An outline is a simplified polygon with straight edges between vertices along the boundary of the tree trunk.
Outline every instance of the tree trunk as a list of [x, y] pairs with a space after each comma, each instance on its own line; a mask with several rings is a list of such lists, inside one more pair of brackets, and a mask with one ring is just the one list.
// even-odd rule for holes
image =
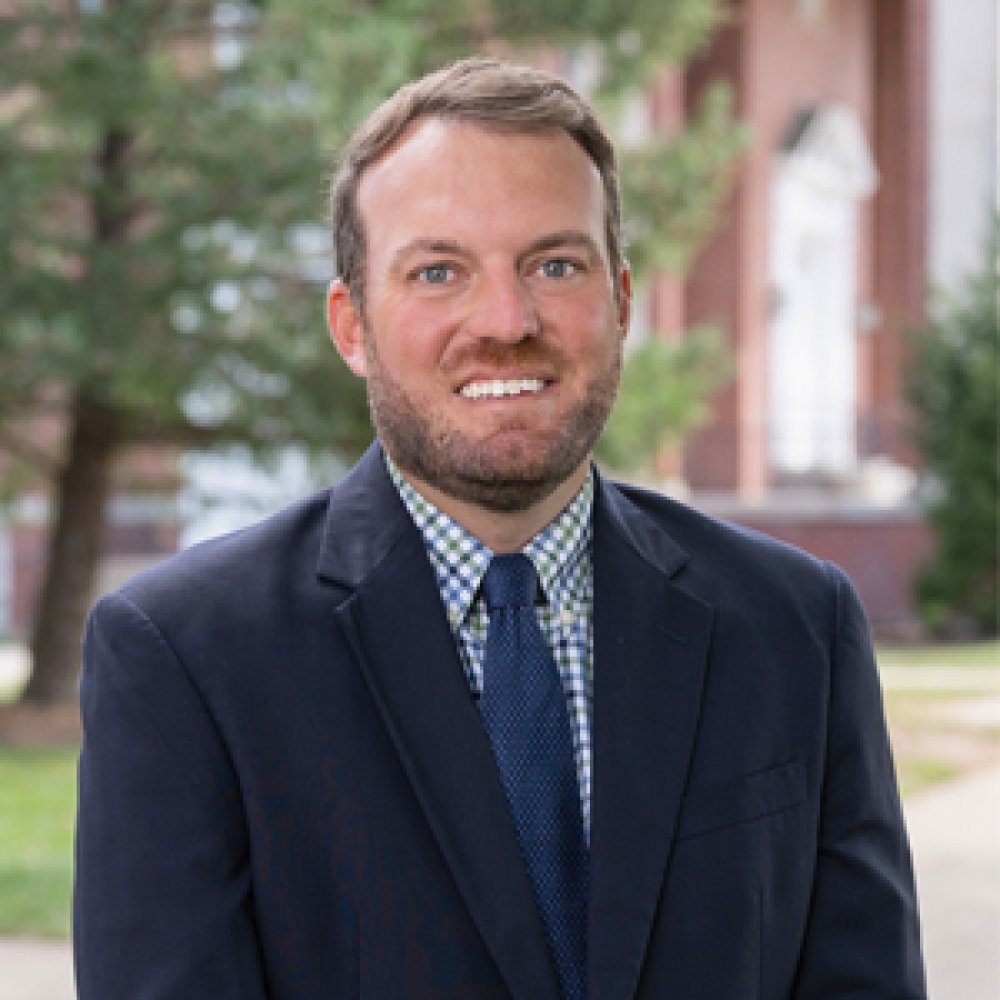
[[58, 479], [54, 518], [43, 584], [35, 612], [31, 649], [33, 669], [21, 700], [37, 704], [54, 704], [75, 701], [81, 662], [81, 636], [93, 592], [104, 541], [107, 509], [111, 494], [112, 469], [117, 443], [113, 415], [105, 409], [78, 398], [72, 411], [68, 452], [63, 469]]

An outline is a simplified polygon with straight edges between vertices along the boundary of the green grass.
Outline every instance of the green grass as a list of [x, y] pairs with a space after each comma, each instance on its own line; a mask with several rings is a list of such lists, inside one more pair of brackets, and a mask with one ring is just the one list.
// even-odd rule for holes
[[0, 748], [0, 934], [68, 938], [72, 867], [72, 847], [76, 792], [75, 781], [76, 749]]
[[950, 779], [958, 773], [958, 768], [950, 762], [934, 758], [918, 758], [897, 761], [898, 775], [901, 796], [906, 800], [917, 792]]
[[896, 667], [917, 667], [972, 669], [1000, 669], [1000, 639], [965, 643], [932, 643], [909, 646], [901, 645], [880, 645], [877, 652], [880, 665]]

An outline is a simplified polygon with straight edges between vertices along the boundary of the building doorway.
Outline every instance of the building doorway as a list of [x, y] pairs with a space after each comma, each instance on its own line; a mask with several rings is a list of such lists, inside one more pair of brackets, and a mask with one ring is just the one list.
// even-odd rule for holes
[[858, 204], [876, 190], [876, 171], [855, 112], [842, 108], [821, 108], [800, 112], [784, 140], [773, 183], [771, 210], [770, 270], [772, 297], [769, 337], [769, 458], [776, 477], [842, 479], [856, 469]]

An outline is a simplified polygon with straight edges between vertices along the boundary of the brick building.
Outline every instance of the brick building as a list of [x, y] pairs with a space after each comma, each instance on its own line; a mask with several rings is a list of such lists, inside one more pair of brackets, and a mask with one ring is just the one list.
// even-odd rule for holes
[[853, 577], [876, 625], [888, 631], [912, 620], [910, 581], [932, 545], [913, 497], [917, 461], [908, 439], [904, 397], [905, 331], [923, 315], [926, 285], [929, 0], [733, 0], [729, 20], [708, 48], [683, 74], [667, 74], [651, 100], [653, 126], [670, 130], [688, 114], [709, 82], [722, 77], [732, 85], [738, 116], [750, 125], [752, 140], [721, 223], [681, 283], [660, 278], [650, 290], [650, 326], [672, 336], [703, 321], [719, 321], [729, 334], [736, 375], [716, 401], [712, 420], [690, 441], [683, 457], [683, 476], [695, 505], [776, 535], [841, 564]]

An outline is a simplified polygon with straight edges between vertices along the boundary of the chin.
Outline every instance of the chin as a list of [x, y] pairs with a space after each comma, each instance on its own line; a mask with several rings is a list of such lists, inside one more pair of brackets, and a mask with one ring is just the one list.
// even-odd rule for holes
[[496, 513], [515, 513], [531, 509], [551, 495], [563, 480], [553, 477], [504, 476], [499, 474], [490, 478], [455, 477], [437, 485], [445, 492], [456, 499]]
[[447, 468], [433, 469], [435, 486], [457, 498], [497, 512], [513, 512], [527, 509], [542, 501], [573, 476], [586, 459], [590, 449], [571, 449], [561, 446], [553, 449], [551, 439], [541, 445], [537, 442], [531, 447], [508, 445], [502, 448], [478, 449], [464, 455], [464, 461], [456, 461]]

